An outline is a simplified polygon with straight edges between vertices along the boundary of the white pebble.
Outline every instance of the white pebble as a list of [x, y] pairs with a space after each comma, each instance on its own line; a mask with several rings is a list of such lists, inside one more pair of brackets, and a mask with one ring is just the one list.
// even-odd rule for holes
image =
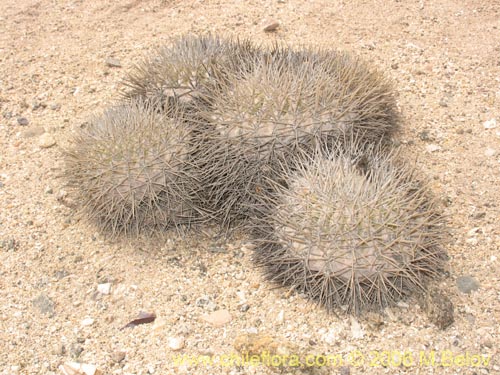
[[483, 123], [483, 125], [485, 129], [491, 129], [496, 128], [497, 125], [496, 120], [495, 118], [488, 120]]
[[90, 326], [94, 323], [94, 319], [90, 318], [86, 318], [81, 321], [81, 326]]
[[430, 144], [426, 146], [426, 151], [430, 153], [435, 152], [441, 150], [441, 146], [434, 144]]
[[169, 348], [173, 350], [173, 351], [177, 351], [183, 348], [185, 344], [185, 339], [182, 337], [169, 337], [168, 340], [168, 344]]
[[39, 140], [39, 146], [42, 148], [49, 148], [55, 145], [56, 143], [56, 141], [52, 135], [48, 133], [43, 133], [45, 134], [42, 134]]
[[111, 283], [104, 283], [102, 284], [98, 284], [98, 285], [97, 289], [99, 293], [107, 295], [110, 294], [111, 287]]
[[278, 324], [282, 324], [284, 321], [284, 310], [281, 310], [278, 315], [276, 319], [276, 321]]
[[496, 150], [491, 148], [487, 148], [484, 153], [486, 155], [484, 156], [490, 157], [495, 156], [497, 152], [496, 151]]

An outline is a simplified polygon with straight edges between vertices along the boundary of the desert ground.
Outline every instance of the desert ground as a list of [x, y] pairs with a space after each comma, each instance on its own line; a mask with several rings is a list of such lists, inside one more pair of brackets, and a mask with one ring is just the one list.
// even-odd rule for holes
[[[93, 366], [105, 374], [499, 374], [500, 312], [500, 6], [499, 0], [406, 0], [318, 1], [291, 0], [247, 1], [141, 0], [66, 1], [2, 0], [0, 10], [0, 374], [64, 374], [63, 367], [72, 361]], [[454, 323], [444, 330], [437, 327], [415, 299], [406, 300], [378, 315], [353, 318], [341, 312], [330, 314], [293, 291], [271, 286], [252, 262], [252, 249], [245, 236], [227, 239], [213, 235], [209, 228], [185, 237], [171, 232], [147, 238], [112, 240], [75, 215], [71, 194], [60, 177], [64, 166], [61, 149], [70, 132], [117, 100], [121, 80], [134, 63], [183, 34], [209, 33], [244, 37], [265, 45], [276, 42], [353, 52], [383, 71], [393, 82], [404, 126], [397, 140], [430, 181], [430, 187], [446, 217], [450, 235], [445, 246], [449, 256], [447, 276], [437, 285], [454, 304]], [[272, 353], [325, 356], [338, 354], [342, 359], [327, 365], [302, 366], [222, 362], [222, 356], [237, 353], [246, 341]], [[155, 322], [123, 328], [141, 312], [155, 313]], [[464, 290], [460, 276], [473, 283], [473, 291]], [[280, 26], [268, 33], [263, 29], [276, 21]], [[213, 363], [193, 363], [199, 358], [212, 358]], [[178, 363], [179, 358], [191, 358], [191, 362]]]

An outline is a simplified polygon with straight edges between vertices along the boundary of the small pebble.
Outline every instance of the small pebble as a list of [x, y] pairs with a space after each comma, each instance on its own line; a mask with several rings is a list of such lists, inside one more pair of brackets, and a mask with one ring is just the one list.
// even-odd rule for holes
[[361, 339], [364, 337], [365, 333], [363, 329], [359, 323], [355, 318], [351, 317], [351, 334], [354, 339]]
[[61, 106], [60, 104], [56, 103], [54, 105], [53, 103], [50, 107], [51, 110], [56, 111], [60, 110]]
[[117, 351], [113, 353], [112, 353], [110, 357], [113, 362], [118, 363], [122, 362], [125, 358], [126, 357], [126, 353], [122, 351]]
[[4, 249], [8, 251], [14, 251], [18, 249], [19, 245], [19, 244], [17, 240], [13, 238], [8, 238], [10, 239], [0, 240], [0, 249]]
[[446, 99], [442, 99], [439, 101], [439, 105], [442, 107], [448, 107], [448, 105], [446, 101], [444, 100]]
[[485, 121], [483, 124], [483, 127], [486, 129], [492, 129], [497, 127], [496, 119], [494, 117], [493, 119]]
[[42, 294], [33, 300], [33, 306], [39, 310], [42, 314], [47, 314], [45, 315], [53, 316], [54, 314], [54, 303], [49, 297], [44, 294]]
[[32, 110], [35, 111], [39, 109], [40, 108], [46, 108], [47, 105], [44, 103], [34, 100], [32, 103]]
[[102, 294], [106, 295], [110, 294], [111, 287], [111, 283], [104, 283], [102, 284], [98, 284], [97, 289], [98, 292]]
[[201, 319], [215, 327], [221, 327], [230, 322], [231, 322], [232, 318], [232, 317], [228, 310], [218, 310], [209, 314], [203, 315]]
[[182, 337], [169, 337], [168, 340], [168, 346], [171, 350], [176, 351], [181, 350], [185, 345], [185, 339]]
[[28, 119], [24, 117], [20, 117], [16, 119], [18, 120], [17, 121], [18, 125], [23, 126], [27, 126], [29, 123]]
[[273, 32], [277, 30], [280, 25], [281, 24], [277, 21], [273, 21], [275, 20], [268, 22], [267, 24], [264, 28], [263, 31], [266, 32]]
[[56, 143], [56, 141], [52, 135], [48, 133], [45, 133], [41, 135], [39, 142], [39, 146], [42, 148], [49, 148], [55, 145]]
[[116, 59], [117, 58], [108, 57], [105, 62], [107, 63], [105, 64], [109, 67], [121, 68], [122, 66], [120, 60]]
[[478, 281], [474, 278], [471, 276], [461, 276], [456, 279], [456, 284], [459, 290], [463, 293], [469, 294], [470, 293], [475, 290], [479, 289], [480, 285]]
[[276, 319], [276, 323], [279, 324], [283, 324], [284, 320], [284, 310], [281, 310], [278, 315]]
[[454, 321], [454, 307], [452, 302], [445, 294], [440, 291], [436, 289], [431, 289], [426, 295], [424, 299], [424, 311], [427, 313], [428, 319], [440, 329], [443, 330], [449, 327]]
[[422, 131], [418, 134], [419, 138], [423, 141], [430, 141], [431, 139], [430, 135], [428, 131], [424, 130], [425, 131]]
[[45, 129], [42, 127], [31, 127], [24, 131], [23, 133], [23, 137], [28, 138], [37, 137], [45, 133]]
[[86, 318], [81, 321], [81, 326], [90, 326], [94, 323], [94, 319], [90, 318]]
[[250, 309], [250, 305], [246, 304], [244, 304], [240, 306], [239, 310], [242, 312], [246, 312]]
[[53, 354], [56, 355], [60, 356], [65, 354], [66, 350], [65, 346], [61, 343], [54, 345], [53, 350]]
[[426, 151], [430, 153], [435, 152], [441, 150], [441, 146], [434, 144], [430, 144], [426, 146]]
[[496, 151], [496, 150], [491, 148], [487, 148], [484, 153], [486, 157], [491, 157], [495, 156], [497, 152]]
[[72, 343], [70, 347], [70, 354], [72, 358], [76, 359], [80, 356], [84, 349], [83, 348], [80, 344], [76, 343]]

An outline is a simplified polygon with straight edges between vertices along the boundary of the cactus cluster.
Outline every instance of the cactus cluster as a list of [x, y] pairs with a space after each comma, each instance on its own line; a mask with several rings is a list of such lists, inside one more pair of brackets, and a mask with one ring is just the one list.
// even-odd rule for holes
[[316, 145], [335, 142], [341, 134], [352, 133], [370, 142], [377, 142], [386, 138], [395, 131], [398, 123], [393, 95], [388, 84], [380, 74], [371, 71], [360, 61], [344, 53], [297, 51], [277, 47], [254, 59], [252, 69], [233, 70], [219, 90], [212, 92], [208, 101], [212, 104], [198, 109], [198, 117], [202, 124], [211, 124], [210, 131], [202, 134], [204, 146], [198, 159], [201, 168], [208, 171], [205, 185], [215, 215], [224, 224], [231, 224], [240, 217], [246, 218], [252, 213], [243, 208], [260, 197], [266, 189], [265, 180], [276, 175], [276, 168], [293, 160], [298, 153], [313, 149]]
[[120, 103], [90, 121], [86, 128], [78, 130], [65, 154], [67, 179], [79, 196], [84, 214], [109, 233], [136, 233], [148, 228], [179, 228], [197, 222], [214, 221], [227, 230], [241, 224], [256, 242], [255, 259], [270, 280], [301, 291], [330, 309], [340, 307], [354, 314], [373, 307], [383, 307], [417, 290], [425, 290], [428, 279], [436, 276], [443, 265], [442, 220], [424, 183], [391, 147], [389, 142], [400, 123], [391, 86], [381, 74], [359, 59], [347, 53], [275, 46], [264, 49], [244, 40], [233, 40], [210, 36], [182, 37], [134, 67], [123, 80]]
[[159, 111], [156, 103], [138, 99], [134, 99], [124, 104], [117, 105], [107, 110], [100, 116], [96, 116], [74, 135], [71, 146], [66, 151], [66, 165], [65, 174], [69, 183], [77, 191], [83, 213], [94, 221], [105, 231], [112, 234], [121, 233], [137, 233], [143, 230], [188, 223], [196, 218], [197, 180], [190, 167], [190, 150], [192, 146], [191, 131], [183, 119], [182, 113], [174, 108]]
[[328, 308], [342, 307], [355, 313], [368, 309], [384, 307], [413, 292], [425, 290], [425, 281], [439, 274], [445, 258], [439, 245], [442, 241], [442, 218], [438, 215], [424, 185], [408, 165], [400, 161], [401, 157], [397, 152], [381, 150], [381, 146], [368, 145], [344, 140], [333, 150], [320, 149], [307, 159], [284, 171], [286, 186], [277, 184], [260, 207], [261, 215], [256, 215], [255, 228], [257, 248], [256, 258], [270, 280], [296, 288]]

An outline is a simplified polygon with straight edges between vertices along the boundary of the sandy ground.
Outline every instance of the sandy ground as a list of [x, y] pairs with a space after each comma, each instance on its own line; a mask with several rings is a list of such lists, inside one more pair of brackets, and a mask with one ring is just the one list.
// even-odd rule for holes
[[[0, 374], [62, 374], [58, 367], [70, 360], [95, 365], [105, 374], [270, 374], [274, 373], [409, 374], [499, 374], [500, 314], [500, 206], [500, 2], [496, 0], [289, 1], [138, 1], [58, 1], [2, 0], [0, 18]], [[184, 33], [211, 33], [246, 36], [257, 42], [281, 41], [354, 51], [392, 77], [405, 123], [401, 141], [428, 177], [449, 221], [451, 240], [448, 246], [450, 276], [439, 285], [455, 305], [455, 324], [443, 331], [432, 324], [413, 299], [387, 311], [380, 319], [329, 315], [295, 293], [271, 288], [251, 262], [251, 250], [244, 239], [225, 241], [203, 233], [187, 241], [173, 234], [159, 238], [112, 242], [74, 217], [60, 175], [62, 164], [61, 146], [69, 131], [116, 100], [118, 84], [131, 65], [154, 48]], [[212, 366], [175, 363], [176, 355], [217, 357], [234, 353], [245, 336], [256, 332], [263, 347], [269, 335], [292, 353], [341, 355], [344, 360], [321, 367], [276, 369], [271, 366], [223, 365], [215, 360]], [[467, 295], [457, 290], [456, 277], [469, 275], [476, 279], [481, 288]], [[141, 311], [156, 313], [156, 323], [120, 330]], [[217, 326], [201, 318], [214, 311], [226, 321]], [[266, 34], [263, 29], [271, 19], [281, 22], [276, 32]], [[109, 67], [105, 61], [111, 57], [120, 60], [121, 67]], [[110, 283], [110, 294], [100, 293], [98, 285]], [[407, 355], [400, 366], [399, 354]]]

